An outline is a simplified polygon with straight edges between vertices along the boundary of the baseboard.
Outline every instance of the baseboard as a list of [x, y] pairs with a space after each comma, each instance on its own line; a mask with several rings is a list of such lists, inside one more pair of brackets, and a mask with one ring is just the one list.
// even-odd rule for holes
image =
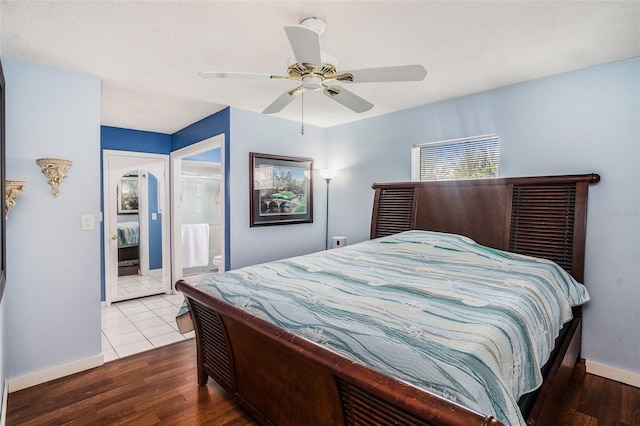
[[627, 371], [595, 362], [586, 359], [586, 372], [592, 374], [640, 388], [640, 374]]
[[8, 380], [5, 389], [10, 393], [43, 383], [83, 371], [100, 366], [104, 364], [104, 358], [103, 353], [102, 354], [65, 364], [45, 370]]

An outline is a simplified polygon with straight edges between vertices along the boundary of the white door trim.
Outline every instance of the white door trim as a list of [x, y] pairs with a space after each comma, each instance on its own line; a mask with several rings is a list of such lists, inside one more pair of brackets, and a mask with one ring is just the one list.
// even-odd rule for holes
[[[104, 241], [105, 287], [105, 300], [106, 306], [118, 300], [117, 287], [118, 282], [117, 269], [118, 248], [117, 239], [113, 240], [112, 236], [117, 234], [117, 197], [116, 190], [117, 182], [122, 174], [113, 171], [127, 169], [131, 170], [155, 167], [153, 174], [157, 174], [159, 192], [158, 205], [162, 213], [162, 263], [163, 267], [161, 292], [170, 293], [171, 289], [170, 219], [169, 192], [170, 186], [167, 178], [169, 167], [169, 155], [113, 150], [103, 150], [103, 219]], [[142, 223], [146, 219], [146, 215], [141, 215], [141, 228], [149, 225]], [[140, 255], [148, 257], [148, 250]], [[139, 294], [144, 297], [147, 294]]]

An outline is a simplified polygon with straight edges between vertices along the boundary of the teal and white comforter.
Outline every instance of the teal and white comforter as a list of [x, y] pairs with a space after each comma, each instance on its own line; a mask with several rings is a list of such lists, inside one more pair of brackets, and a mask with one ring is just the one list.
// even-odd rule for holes
[[117, 224], [117, 232], [118, 244], [119, 246], [128, 245], [139, 244], [139, 222], [122, 222]]
[[585, 303], [590, 298], [585, 288], [553, 262], [487, 248], [463, 236], [422, 231], [410, 231], [332, 250], [244, 268], [213, 276], [197, 285], [211, 294], [266, 320], [351, 359], [484, 414], [491, 414], [507, 425], [525, 425], [516, 402], [520, 396], [537, 388], [542, 383], [541, 368], [548, 359], [562, 325], [572, 318], [571, 307]]

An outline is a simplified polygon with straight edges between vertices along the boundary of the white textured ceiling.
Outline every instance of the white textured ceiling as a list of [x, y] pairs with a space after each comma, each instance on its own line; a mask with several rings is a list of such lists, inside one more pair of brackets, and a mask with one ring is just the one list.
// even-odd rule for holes
[[[328, 24], [321, 38], [322, 50], [337, 58], [338, 70], [422, 63], [429, 73], [422, 82], [374, 83], [351, 84], [348, 89], [376, 105], [367, 113], [357, 114], [317, 92], [305, 95], [305, 123], [327, 127], [507, 85], [633, 57], [640, 56], [640, 1], [504, 1], [500, 2], [420, 1], [274, 1], [1, 1], [0, 6], [0, 54], [96, 75], [102, 78], [102, 125], [172, 133], [227, 106], [260, 112], [287, 89], [297, 86], [294, 81], [210, 79], [198, 78], [199, 71], [264, 73], [284, 75], [292, 53], [283, 26], [296, 24], [306, 17], [320, 17]], [[301, 110], [299, 97], [276, 116], [299, 121]]]

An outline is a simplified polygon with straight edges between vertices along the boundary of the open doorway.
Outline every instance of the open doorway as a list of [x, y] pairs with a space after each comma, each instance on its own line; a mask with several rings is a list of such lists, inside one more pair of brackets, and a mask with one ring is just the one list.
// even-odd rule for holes
[[165, 155], [120, 151], [103, 150], [104, 193], [105, 273], [105, 303], [108, 305], [114, 302], [170, 292], [169, 220], [168, 215], [169, 204], [166, 195], [170, 186], [165, 178], [169, 163], [169, 158]]
[[225, 270], [225, 225], [224, 135], [218, 135], [181, 149], [171, 153], [172, 175], [171, 179], [172, 191], [172, 282], [183, 279], [191, 282], [199, 282], [203, 277]]

